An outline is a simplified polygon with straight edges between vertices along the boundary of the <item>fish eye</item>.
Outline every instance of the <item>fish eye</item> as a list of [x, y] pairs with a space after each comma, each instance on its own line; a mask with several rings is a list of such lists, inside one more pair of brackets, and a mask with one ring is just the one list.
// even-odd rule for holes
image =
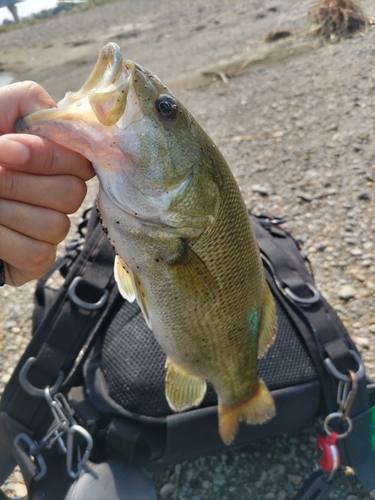
[[174, 98], [165, 94], [161, 94], [158, 98], [155, 103], [156, 109], [163, 119], [168, 120], [173, 120], [177, 117], [179, 112], [177, 102]]

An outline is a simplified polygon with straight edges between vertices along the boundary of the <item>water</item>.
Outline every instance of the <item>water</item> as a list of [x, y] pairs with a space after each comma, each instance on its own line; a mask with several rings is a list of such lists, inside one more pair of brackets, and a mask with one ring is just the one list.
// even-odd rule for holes
[[0, 87], [8, 84], [12, 82], [13, 81], [13, 77], [9, 74], [7, 73], [0, 73]]

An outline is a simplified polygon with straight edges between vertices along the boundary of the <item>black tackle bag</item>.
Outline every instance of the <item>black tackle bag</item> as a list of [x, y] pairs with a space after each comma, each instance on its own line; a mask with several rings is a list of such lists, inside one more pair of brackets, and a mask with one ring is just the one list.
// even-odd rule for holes
[[[3, 394], [0, 405], [0, 485], [16, 466], [20, 465], [30, 493], [50, 477], [55, 484], [63, 474], [68, 486], [79, 474], [87, 458], [96, 463], [111, 459], [150, 469], [227, 450], [218, 433], [216, 393], [210, 386], [200, 407], [178, 414], [171, 412], [164, 395], [165, 356], [148, 327], [136, 302], [130, 304], [120, 296], [113, 278], [114, 251], [102, 231], [95, 211], [79, 225], [79, 236], [68, 244], [65, 256], [57, 261], [54, 268], [37, 284], [33, 324], [34, 334]], [[261, 439], [301, 430], [310, 424], [318, 413], [335, 414], [330, 423], [330, 429], [348, 436], [338, 441], [341, 463], [352, 467], [365, 489], [375, 498], [375, 455], [371, 449], [370, 428], [371, 406], [375, 404], [374, 390], [367, 390], [368, 382], [362, 360], [342, 323], [316, 287], [311, 273], [295, 241], [275, 218], [250, 215], [261, 252], [267, 280], [276, 302], [277, 312], [277, 334], [274, 343], [259, 363], [258, 371], [276, 401], [276, 417], [263, 425], [252, 426], [241, 424], [231, 448], [241, 447]], [[348, 389], [355, 383], [357, 390], [347, 418], [343, 418], [337, 403], [338, 390], [344, 386]], [[50, 286], [56, 271], [64, 278], [61, 286]], [[45, 498], [61, 500], [65, 497], [56, 493]], [[61, 463], [66, 457], [67, 471], [61, 472]], [[350, 422], [353, 430], [347, 433]]]

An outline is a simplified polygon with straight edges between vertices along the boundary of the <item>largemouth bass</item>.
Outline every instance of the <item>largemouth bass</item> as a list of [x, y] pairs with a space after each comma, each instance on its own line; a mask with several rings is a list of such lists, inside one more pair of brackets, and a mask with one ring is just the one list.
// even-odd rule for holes
[[129, 301], [137, 300], [146, 320], [166, 354], [166, 398], [172, 410], [178, 412], [200, 405], [209, 380], [218, 394], [219, 433], [227, 445], [234, 439], [239, 423], [262, 424], [275, 415], [274, 401], [263, 381], [257, 376], [257, 360], [273, 341], [276, 320], [274, 300], [267, 285], [258, 247], [240, 191], [226, 162], [213, 142], [168, 88], [150, 71], [123, 57], [117, 44], [109, 43], [101, 51], [96, 65], [88, 80], [78, 92], [68, 93], [56, 108], [36, 112], [18, 122], [16, 131], [39, 135], [82, 154], [91, 161], [99, 179], [98, 209], [104, 230], [116, 251], [115, 276], [122, 295]]

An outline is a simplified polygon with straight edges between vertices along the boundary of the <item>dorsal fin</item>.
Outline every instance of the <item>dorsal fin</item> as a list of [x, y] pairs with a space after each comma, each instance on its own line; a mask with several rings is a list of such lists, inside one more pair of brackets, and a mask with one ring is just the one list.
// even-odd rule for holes
[[272, 344], [275, 337], [276, 329], [276, 309], [275, 302], [270, 289], [267, 283], [266, 283], [262, 313], [260, 324], [259, 336], [258, 345], [258, 358], [261, 358], [267, 351]]

